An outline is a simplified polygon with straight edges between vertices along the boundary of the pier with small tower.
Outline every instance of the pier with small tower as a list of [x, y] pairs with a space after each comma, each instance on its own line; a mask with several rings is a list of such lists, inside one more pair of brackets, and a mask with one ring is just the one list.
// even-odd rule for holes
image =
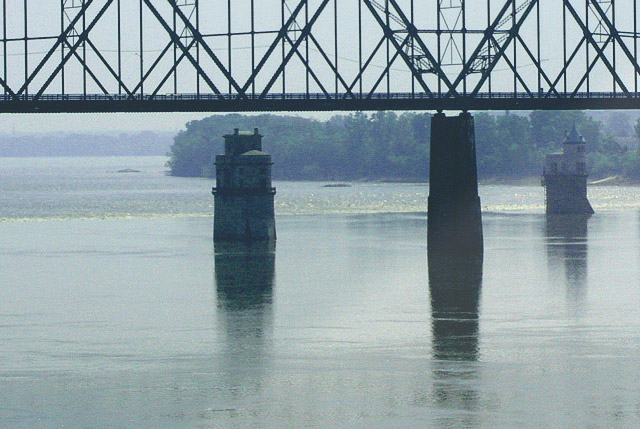
[[575, 214], [592, 215], [594, 211], [587, 197], [587, 172], [585, 156], [586, 152], [586, 143], [584, 139], [578, 132], [574, 125], [572, 130], [568, 133], [564, 142], [562, 153], [547, 154], [544, 167], [542, 184], [545, 188], [546, 214]]

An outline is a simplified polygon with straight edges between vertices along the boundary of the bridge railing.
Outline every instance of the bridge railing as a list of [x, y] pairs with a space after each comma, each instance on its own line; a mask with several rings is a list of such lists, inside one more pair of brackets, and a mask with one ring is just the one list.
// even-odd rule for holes
[[[22, 94], [17, 96], [6, 94], [0, 94], [0, 102], [28, 103], [41, 102], [92, 101], [96, 102], [163, 101], [235, 101], [239, 99], [237, 94], [186, 94], [132, 94], [44, 94], [39, 96]], [[279, 94], [275, 93], [263, 95], [247, 94], [245, 100], [252, 101], [275, 100], [411, 100], [437, 100], [454, 98], [443, 94], [435, 94], [399, 92], [397, 93], [375, 93], [366, 95], [342, 93], [335, 94], [315, 93], [295, 93]], [[454, 97], [458, 100], [493, 99], [509, 100], [526, 99], [617, 99], [640, 98], [640, 92], [625, 94], [618, 92], [582, 92], [572, 93], [516, 92], [491, 92], [465, 96], [461, 95]]]

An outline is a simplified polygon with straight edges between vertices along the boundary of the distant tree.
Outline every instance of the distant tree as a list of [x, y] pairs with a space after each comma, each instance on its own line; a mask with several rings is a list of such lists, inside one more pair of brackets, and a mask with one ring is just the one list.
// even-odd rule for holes
[[605, 126], [605, 131], [610, 134], [616, 137], [628, 137], [632, 128], [631, 119], [628, 113], [624, 112], [612, 112], [608, 115]]

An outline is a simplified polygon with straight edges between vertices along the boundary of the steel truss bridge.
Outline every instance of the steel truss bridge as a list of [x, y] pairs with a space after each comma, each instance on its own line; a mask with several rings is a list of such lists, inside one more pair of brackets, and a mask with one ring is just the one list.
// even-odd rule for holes
[[125, 112], [379, 110], [640, 109], [638, 49], [638, 0], [170, 0], [2, 0], [2, 26], [0, 44], [0, 112]]

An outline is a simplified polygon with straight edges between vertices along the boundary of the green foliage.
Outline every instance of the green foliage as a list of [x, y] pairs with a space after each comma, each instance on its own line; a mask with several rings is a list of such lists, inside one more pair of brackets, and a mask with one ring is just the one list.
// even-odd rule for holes
[[624, 156], [624, 176], [632, 180], [636, 181], [640, 181], [640, 151], [629, 151]]
[[330, 180], [383, 179], [426, 180], [428, 172], [428, 160], [429, 114], [405, 113], [399, 116], [391, 112], [379, 112], [369, 115], [359, 112], [350, 115], [336, 116], [325, 122], [300, 117], [267, 115], [251, 116], [233, 115], [215, 116], [188, 123], [186, 129], [176, 136], [170, 151], [169, 167], [173, 176], [215, 176], [215, 169], [211, 167], [215, 161], [215, 155], [224, 153], [222, 135], [231, 133], [236, 127], [247, 131], [257, 127], [264, 136], [263, 149], [271, 154], [274, 162], [274, 178], [297, 180], [307, 179]]
[[[171, 148], [169, 166], [174, 176], [215, 176], [215, 155], [224, 153], [222, 135], [234, 132], [234, 127], [249, 131], [257, 127], [264, 136], [264, 150], [272, 154], [274, 165], [274, 178], [294, 180], [427, 180], [429, 159], [430, 114], [379, 112], [369, 114], [359, 112], [348, 115], [335, 116], [324, 122], [299, 117], [269, 115], [245, 116], [237, 114], [212, 116], [202, 120], [188, 123], [186, 129], [177, 135]], [[637, 151], [627, 152], [611, 133], [604, 133], [602, 124], [579, 111], [534, 111], [529, 116], [480, 113], [474, 115], [479, 175], [481, 179], [498, 178], [513, 179], [540, 175], [546, 154], [559, 151], [568, 131], [575, 125], [587, 142], [587, 160], [591, 175], [595, 178], [622, 174], [640, 181], [640, 157]], [[640, 132], [640, 120], [636, 125], [636, 132]]]

